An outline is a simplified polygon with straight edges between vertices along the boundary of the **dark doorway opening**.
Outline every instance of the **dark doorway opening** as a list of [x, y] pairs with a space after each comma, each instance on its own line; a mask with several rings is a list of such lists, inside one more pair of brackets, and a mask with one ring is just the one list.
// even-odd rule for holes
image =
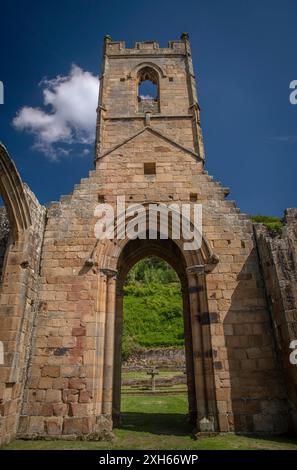
[[188, 435], [192, 430], [196, 420], [196, 402], [193, 367], [193, 357], [187, 281], [184, 264], [177, 246], [170, 240], [133, 240], [126, 245], [119, 259], [116, 302], [113, 410], [114, 425], [132, 430], [157, 434]]

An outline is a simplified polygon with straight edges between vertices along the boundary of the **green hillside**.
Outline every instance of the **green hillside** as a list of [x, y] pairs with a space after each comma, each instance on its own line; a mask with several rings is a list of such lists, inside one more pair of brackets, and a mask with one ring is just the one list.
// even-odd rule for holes
[[167, 263], [156, 257], [148, 257], [136, 264], [129, 273], [126, 284], [124, 288], [124, 315], [123, 338], [123, 357], [127, 358], [132, 351], [141, 347], [182, 346], [184, 342], [182, 300], [179, 281], [175, 272]]

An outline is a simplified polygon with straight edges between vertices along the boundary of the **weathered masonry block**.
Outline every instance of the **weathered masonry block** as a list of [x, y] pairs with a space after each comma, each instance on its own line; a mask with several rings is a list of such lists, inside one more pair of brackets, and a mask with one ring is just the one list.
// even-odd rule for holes
[[[104, 43], [96, 133], [95, 168], [74, 188], [73, 193], [44, 209], [21, 179], [5, 148], [0, 146], [0, 190], [6, 206], [0, 213], [0, 339], [4, 352], [4, 363], [0, 365], [0, 439], [3, 444], [17, 435], [24, 438], [111, 438], [113, 426], [120, 416], [121, 364], [121, 340], [123, 317], [123, 285], [128, 271], [136, 262], [148, 255], [160, 256], [175, 269], [181, 281], [183, 296], [189, 416], [198, 433], [229, 432], [282, 434], [296, 427], [296, 367], [289, 362], [289, 342], [297, 338], [296, 263], [296, 210], [291, 209], [286, 212], [287, 225], [282, 237], [272, 238], [259, 226], [254, 227], [249, 217], [241, 213], [232, 201], [227, 200], [228, 190], [215, 181], [204, 168], [205, 160], [195, 79], [188, 36], [185, 32], [180, 39], [162, 49], [157, 42], [139, 42], [131, 49], [107, 36]], [[126, 204], [143, 203], [146, 221], [150, 203], [203, 204], [203, 234], [201, 249], [184, 250], [184, 240], [162, 239], [160, 230], [157, 239], [134, 239], [97, 240], [93, 231], [97, 220], [94, 210], [99, 203], [109, 203], [116, 209], [117, 195], [125, 196]], [[146, 79], [150, 79], [158, 92], [154, 98], [144, 98], [139, 92], [139, 86]], [[169, 234], [172, 234], [172, 218], [169, 218]]]

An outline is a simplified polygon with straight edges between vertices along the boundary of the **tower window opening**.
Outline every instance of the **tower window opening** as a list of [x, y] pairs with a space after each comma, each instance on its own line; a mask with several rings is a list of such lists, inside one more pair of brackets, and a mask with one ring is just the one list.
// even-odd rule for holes
[[138, 91], [137, 95], [138, 105], [138, 111], [144, 113], [149, 111], [153, 113], [159, 112], [159, 80], [157, 72], [153, 69], [149, 67], [145, 67], [138, 72]]
[[154, 83], [149, 80], [145, 80], [139, 84], [138, 92], [138, 96], [140, 100], [153, 100], [157, 101], [158, 100], [158, 96], [157, 87]]

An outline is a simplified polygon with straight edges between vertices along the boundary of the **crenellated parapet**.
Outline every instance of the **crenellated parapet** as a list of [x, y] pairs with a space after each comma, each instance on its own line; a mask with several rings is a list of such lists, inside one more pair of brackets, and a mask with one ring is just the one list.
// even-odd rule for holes
[[187, 51], [186, 50], [184, 39], [178, 40], [169, 41], [167, 47], [160, 47], [160, 44], [156, 41], [147, 41], [135, 42], [134, 48], [126, 47], [125, 41], [113, 41], [110, 36], [105, 36], [105, 50], [107, 55], [111, 56], [115, 55], [130, 56], [137, 55], [135, 56], [148, 55], [162, 55], [166, 54], [171, 55], [185, 55]]

